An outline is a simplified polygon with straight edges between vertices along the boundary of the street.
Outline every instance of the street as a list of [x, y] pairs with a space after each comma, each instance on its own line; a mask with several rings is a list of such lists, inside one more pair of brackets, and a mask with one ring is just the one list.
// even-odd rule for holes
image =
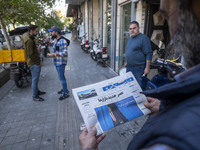
[[[81, 50], [79, 42], [70, 40], [68, 63], [66, 70], [66, 76], [68, 88], [70, 92], [70, 97], [62, 101], [58, 100], [59, 96], [57, 93], [61, 88], [61, 87], [56, 70], [53, 64], [52, 58], [45, 58], [42, 64], [42, 69], [39, 84], [39, 90], [47, 92], [46, 94], [41, 96], [46, 100], [43, 102], [37, 102], [32, 100], [31, 82], [21, 89], [17, 88], [12, 81], [8, 81], [0, 90], [0, 150], [80, 150], [79, 140], [78, 138], [81, 132], [80, 127], [84, 122], [72, 94], [72, 89], [105, 80], [118, 75], [108, 67], [104, 68], [97, 64], [91, 59], [90, 55], [85, 53]], [[107, 135], [104, 141], [99, 145], [99, 150], [125, 150], [132, 138], [139, 130], [145, 121], [147, 117], [141, 117], [139, 118], [114, 128], [106, 132]], [[71, 39], [71, 34], [64, 35], [69, 39]]]

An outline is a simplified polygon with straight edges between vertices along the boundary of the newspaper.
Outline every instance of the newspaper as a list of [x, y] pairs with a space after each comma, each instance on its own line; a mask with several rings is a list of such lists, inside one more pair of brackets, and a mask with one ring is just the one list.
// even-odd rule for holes
[[147, 101], [145, 96], [139, 92], [142, 91], [140, 87], [132, 73], [128, 71], [128, 73], [109, 79], [104, 81], [89, 85], [73, 89], [72, 90], [73, 95], [80, 111], [88, 131], [95, 127], [97, 128], [97, 136], [107, 130], [143, 115], [149, 114], [150, 110], [145, 107], [144, 104]]

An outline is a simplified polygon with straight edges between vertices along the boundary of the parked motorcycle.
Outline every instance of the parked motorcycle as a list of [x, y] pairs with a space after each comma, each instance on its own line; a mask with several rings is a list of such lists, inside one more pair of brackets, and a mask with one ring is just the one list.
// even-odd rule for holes
[[49, 53], [50, 52], [48, 46], [48, 44], [44, 39], [41, 43], [41, 50], [43, 57], [47, 57], [47, 53]]
[[102, 49], [99, 45], [99, 40], [97, 39], [95, 39], [93, 43], [93, 46], [91, 50], [90, 51], [91, 58], [96, 61], [97, 61], [97, 64], [100, 64], [104, 67], [106, 67], [106, 64], [109, 58], [109, 56], [107, 54], [106, 47], [102, 47]]
[[84, 52], [88, 53], [90, 49], [89, 41], [87, 40], [86, 39], [86, 33], [84, 36], [80, 37], [81, 41], [81, 45], [80, 43], [81, 48]]

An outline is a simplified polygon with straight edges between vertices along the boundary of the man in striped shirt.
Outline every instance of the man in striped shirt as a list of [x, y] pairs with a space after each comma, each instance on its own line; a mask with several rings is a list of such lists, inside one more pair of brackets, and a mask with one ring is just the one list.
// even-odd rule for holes
[[68, 51], [67, 50], [67, 44], [66, 40], [61, 37], [61, 30], [57, 27], [52, 27], [49, 31], [51, 32], [52, 38], [56, 38], [55, 39], [53, 42], [53, 49], [54, 53], [51, 53], [48, 55], [54, 59], [54, 64], [58, 73], [59, 79], [61, 83], [62, 87], [61, 91], [58, 92], [58, 94], [62, 94], [59, 98], [59, 100], [61, 100], [65, 99], [69, 97], [69, 92], [67, 88], [67, 84], [65, 76], [65, 68], [67, 64]]

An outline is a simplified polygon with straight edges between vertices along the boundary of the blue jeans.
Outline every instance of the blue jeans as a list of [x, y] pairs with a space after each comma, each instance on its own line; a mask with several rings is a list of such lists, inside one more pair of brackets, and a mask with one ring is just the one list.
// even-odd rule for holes
[[146, 84], [146, 76], [144, 77], [141, 76], [144, 74], [145, 66], [139, 66], [133, 67], [127, 66], [127, 68], [126, 72], [127, 72], [131, 71], [134, 76], [136, 79], [142, 90], [145, 90]]
[[61, 83], [63, 90], [63, 94], [69, 93], [68, 92], [67, 85], [65, 75], [65, 66], [67, 65], [63, 64], [62, 65], [56, 66], [56, 69], [58, 73], [59, 79]]
[[38, 86], [39, 78], [41, 70], [41, 66], [35, 65], [34, 65], [30, 66], [30, 67], [32, 78], [32, 93], [34, 98], [37, 96], [38, 92]]

